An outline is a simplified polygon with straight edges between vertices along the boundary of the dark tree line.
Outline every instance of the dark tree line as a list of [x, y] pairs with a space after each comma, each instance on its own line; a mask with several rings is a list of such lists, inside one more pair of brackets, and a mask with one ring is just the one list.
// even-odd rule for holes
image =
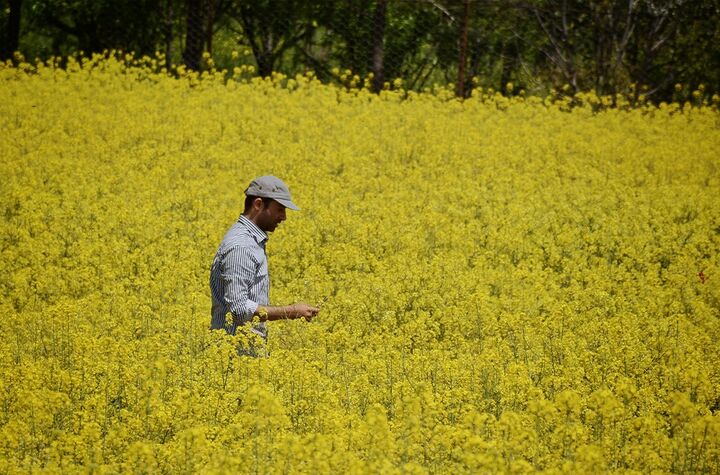
[[[678, 98], [677, 83], [692, 87], [703, 84], [708, 92], [717, 92], [720, 81], [720, 0], [294, 0], [2, 0], [0, 14], [1, 56], [7, 60], [17, 50], [29, 57], [99, 52], [112, 49], [136, 52], [138, 56], [162, 51], [167, 63], [198, 70], [204, 68], [203, 53], [214, 53], [220, 40], [222, 48], [245, 46], [250, 49], [257, 74], [268, 77], [274, 70], [291, 74], [311, 70], [324, 80], [339, 80], [338, 70], [348, 69], [362, 77], [372, 74], [372, 87], [378, 91], [386, 81], [403, 78], [405, 88], [420, 89], [437, 82], [456, 85], [457, 95], [465, 95], [479, 85], [514, 94], [521, 89], [545, 92], [554, 86], [571, 92], [593, 90], [601, 94], [645, 95], [657, 101]], [[220, 67], [233, 67], [227, 59]]]

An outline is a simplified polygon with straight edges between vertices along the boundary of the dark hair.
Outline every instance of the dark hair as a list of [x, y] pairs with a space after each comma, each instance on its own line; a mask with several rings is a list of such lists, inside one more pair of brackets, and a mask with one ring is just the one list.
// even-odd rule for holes
[[245, 213], [249, 212], [252, 207], [252, 203], [256, 198], [260, 198], [263, 202], [263, 206], [268, 206], [272, 199], [270, 198], [247, 195], [245, 199], [244, 205], [244, 209], [243, 213]]

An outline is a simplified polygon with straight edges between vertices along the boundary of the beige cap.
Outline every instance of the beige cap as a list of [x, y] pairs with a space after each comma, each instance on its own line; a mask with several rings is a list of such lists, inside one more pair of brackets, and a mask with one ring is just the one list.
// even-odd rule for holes
[[300, 208], [292, 202], [289, 190], [286, 184], [278, 178], [271, 175], [258, 177], [253, 180], [245, 191], [245, 195], [252, 196], [270, 198], [278, 202], [287, 208], [294, 210], [299, 210]]

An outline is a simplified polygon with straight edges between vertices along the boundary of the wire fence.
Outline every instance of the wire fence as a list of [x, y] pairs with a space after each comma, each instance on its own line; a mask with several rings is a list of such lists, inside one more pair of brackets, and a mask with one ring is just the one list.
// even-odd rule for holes
[[698, 91], [702, 97], [717, 93], [720, 82], [720, 0], [708, 2], [658, 0], [603, 2], [536, 0], [100, 0], [93, 2], [69, 2], [57, 0], [9, 1], [0, 11], [0, 60], [12, 59], [15, 49], [25, 50], [31, 58], [119, 51], [150, 55], [159, 50], [169, 69], [180, 66], [199, 71], [211, 67], [233, 71], [240, 66], [246, 73], [268, 77], [275, 71], [289, 76], [312, 72], [321, 80], [351, 86], [364, 85], [378, 91], [386, 87], [422, 91], [438, 86], [452, 86], [458, 96], [468, 96], [475, 87], [510, 94], [546, 95], [554, 90], [569, 95], [582, 91], [596, 91], [599, 95], [652, 96], [655, 101], [681, 101]]
[[[347, 0], [324, 1], [299, 0], [187, 0], [184, 6], [187, 20], [183, 60], [187, 67], [198, 68], [202, 50], [211, 53], [220, 67], [233, 64], [228, 51], [245, 46], [251, 53], [240, 58], [251, 61], [257, 74], [265, 77], [276, 71], [291, 75], [312, 70], [322, 80], [351, 84], [366, 83], [376, 92], [389, 86], [421, 91], [436, 85], [453, 85], [458, 96], [468, 96], [474, 87], [498, 90], [507, 95], [529, 93], [542, 94], [557, 90], [570, 94], [593, 90], [600, 94], [624, 94], [635, 101], [648, 94], [675, 101], [679, 83], [683, 89], [688, 82], [716, 84], [720, 78], [718, 57], [720, 10], [715, 3], [650, 0], [643, 2], [601, 2], [534, 0]], [[703, 68], [701, 64], [713, 64], [718, 68]]]
[[[168, 26], [165, 36], [166, 54], [169, 63], [175, 55], [178, 43], [182, 44], [181, 62], [191, 69], [201, 69], [203, 52], [210, 53], [218, 66], [227, 67], [243, 61], [253, 65], [257, 74], [267, 76], [274, 72], [294, 74], [312, 71], [321, 79], [352, 85], [366, 83], [374, 90], [401, 86], [407, 89], [421, 90], [433, 84], [456, 84], [460, 95], [471, 82], [469, 43], [478, 31], [469, 21], [471, 10], [471, 0], [455, 1], [446, 5], [434, 0], [351, 0], [318, 3], [295, 1], [261, 2], [231, 2], [220, 0], [187, 0], [183, 12], [173, 9], [171, 0], [166, 0], [161, 8], [166, 25], [171, 25], [179, 12], [186, 18], [185, 30]], [[240, 49], [248, 53], [235, 56], [231, 52]]]

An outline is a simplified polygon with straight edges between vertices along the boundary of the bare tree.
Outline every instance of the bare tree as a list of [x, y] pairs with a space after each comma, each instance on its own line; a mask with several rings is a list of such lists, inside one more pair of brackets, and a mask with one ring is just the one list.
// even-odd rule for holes
[[[630, 45], [634, 56], [633, 61], [629, 61], [629, 72], [634, 81], [640, 84], [647, 85], [653, 84], [652, 89], [648, 90], [647, 94], [651, 95], [673, 81], [675, 65], [667, 70], [662, 78], [652, 78], [653, 69], [658, 66], [658, 58], [664, 48], [667, 48], [674, 38], [681, 20], [676, 17], [678, 7], [682, 7], [682, 1], [671, 2], [647, 2], [647, 7], [642, 18], [633, 25], [635, 31], [636, 43]], [[636, 88], [635, 96], [636, 100], [640, 90]]]
[[568, 0], [564, 0], [558, 4], [551, 2], [539, 2], [528, 5], [548, 41], [548, 45], [543, 51], [547, 59], [561, 75], [566, 83], [570, 84], [575, 91], [579, 90], [577, 69], [575, 64], [576, 58], [576, 50], [573, 35], [575, 21], [576, 12], [572, 10], [572, 6]]
[[546, 44], [542, 51], [564, 83], [570, 85], [573, 91], [594, 89], [601, 94], [613, 94], [626, 91], [632, 83], [646, 83], [650, 77], [648, 73], [660, 52], [673, 36], [679, 17], [675, 14], [683, 6], [684, 0], [626, 0], [615, 2], [599, 1], [563, 0], [559, 2], [540, 0], [514, 3], [532, 14], [546, 39]]
[[323, 14], [321, 6], [327, 11], [329, 6], [323, 6], [317, 3], [303, 0], [254, 0], [235, 3], [229, 10], [228, 14], [241, 28], [231, 27], [250, 46], [258, 67], [258, 73], [263, 77], [269, 76], [273, 71], [277, 63], [286, 51], [304, 43], [313, 33], [317, 27], [314, 18]]

